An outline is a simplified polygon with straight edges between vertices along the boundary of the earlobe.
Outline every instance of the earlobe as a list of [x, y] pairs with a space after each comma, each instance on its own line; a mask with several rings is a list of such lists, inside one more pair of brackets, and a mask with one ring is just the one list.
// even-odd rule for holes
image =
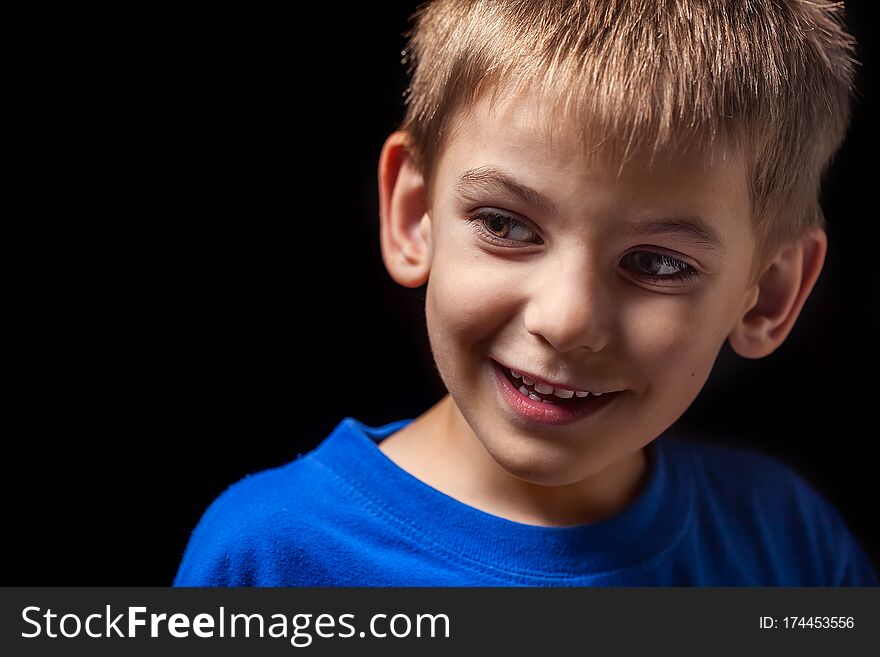
[[735, 352], [744, 357], [753, 359], [767, 356], [778, 348], [788, 336], [821, 272], [827, 249], [827, 236], [824, 230], [817, 228], [798, 240], [781, 248], [761, 275], [757, 283], [747, 292], [741, 313], [728, 339]]
[[431, 235], [424, 180], [413, 158], [409, 135], [401, 130], [391, 134], [386, 140], [379, 159], [378, 175], [380, 210], [380, 242], [383, 261], [391, 277], [398, 283], [406, 287], [419, 287], [427, 281], [431, 262]]

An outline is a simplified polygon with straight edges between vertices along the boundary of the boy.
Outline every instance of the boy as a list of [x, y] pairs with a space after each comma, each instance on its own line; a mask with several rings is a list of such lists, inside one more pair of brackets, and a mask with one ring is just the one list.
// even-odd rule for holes
[[380, 240], [384, 264], [395, 281], [410, 288], [426, 284], [426, 319], [432, 354], [449, 394], [420, 417], [371, 428], [347, 417], [317, 449], [285, 466], [244, 479], [217, 498], [195, 529], [175, 580], [175, 585], [408, 586], [762, 585], [767, 586], [878, 585], [876, 571], [836, 511], [788, 467], [762, 454], [661, 436], [697, 397], [725, 340], [744, 358], [766, 357], [786, 339], [821, 271], [827, 243], [818, 195], [821, 172], [843, 139], [849, 115], [854, 46], [831, 5], [810, 2], [616, 1], [487, 2], [438, 0], [418, 9], [410, 39], [412, 81], [404, 125], [386, 140], [379, 162]]

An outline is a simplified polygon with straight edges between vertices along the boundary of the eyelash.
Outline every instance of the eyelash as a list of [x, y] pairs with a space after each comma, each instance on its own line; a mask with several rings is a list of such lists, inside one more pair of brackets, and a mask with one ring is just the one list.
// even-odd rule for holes
[[542, 244], [543, 242], [531, 228], [521, 221], [503, 214], [494, 211], [486, 210], [481, 210], [476, 212], [466, 219], [472, 229], [485, 240], [491, 243], [503, 246], [512, 246], [516, 248], [523, 243], [522, 241], [500, 238], [486, 230], [485, 226], [485, 222], [494, 219], [499, 219], [508, 223], [512, 229], [519, 228], [535, 236], [539, 241], [529, 243]]
[[[485, 222], [495, 218], [509, 223], [511, 229], [520, 228], [537, 237], [536, 233], [524, 223], [514, 218], [494, 211], [480, 210], [466, 218], [469, 227], [483, 239], [497, 245], [518, 248], [522, 241], [504, 239], [490, 233], [485, 227]], [[687, 281], [699, 279], [701, 275], [697, 270], [685, 262], [666, 254], [647, 251], [634, 251], [625, 255], [624, 259], [631, 258], [637, 255], [649, 255], [659, 259], [661, 264], [679, 269], [679, 273], [673, 275], [659, 276], [643, 273], [637, 275], [641, 278], [655, 283], [666, 284], [664, 283]], [[532, 242], [541, 245], [543, 241], [538, 237], [539, 242]]]
[[647, 251], [634, 251], [625, 255], [623, 259], [627, 259], [637, 255], [648, 255], [658, 259], [664, 265], [674, 267], [680, 270], [678, 273], [670, 275], [660, 276], [642, 273], [637, 274], [639, 277], [652, 282], [664, 284], [670, 282], [679, 282], [699, 279], [701, 275], [698, 271], [688, 264], [678, 259], [666, 254]]

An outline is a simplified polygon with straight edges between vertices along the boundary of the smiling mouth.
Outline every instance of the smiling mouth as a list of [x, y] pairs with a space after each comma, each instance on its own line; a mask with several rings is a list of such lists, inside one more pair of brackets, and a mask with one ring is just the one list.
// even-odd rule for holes
[[[515, 377], [510, 369], [496, 362], [496, 366], [499, 367], [513, 387], [530, 399], [551, 405], [568, 406], [574, 406], [603, 397], [608, 398], [615, 396], [620, 392], [602, 393], [596, 394], [591, 392], [581, 391], [573, 391], [561, 389], [554, 389], [548, 392], [549, 387], [530, 380], [525, 376]], [[538, 391], [537, 386], [541, 386], [542, 390]]]

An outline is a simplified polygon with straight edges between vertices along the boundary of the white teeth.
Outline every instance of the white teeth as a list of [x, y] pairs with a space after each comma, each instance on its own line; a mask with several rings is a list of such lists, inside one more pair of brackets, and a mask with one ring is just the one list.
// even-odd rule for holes
[[527, 376], [513, 369], [508, 369], [513, 378], [522, 380], [525, 385], [519, 387], [519, 391], [534, 400], [541, 401], [541, 399], [532, 393], [526, 386], [533, 386], [535, 392], [547, 395], [552, 394], [563, 399], [570, 399], [576, 395], [579, 398], [585, 398], [592, 394], [595, 398], [600, 396], [604, 393], [598, 392], [592, 393], [588, 391], [583, 391], [579, 390], [575, 391], [564, 389], [555, 389], [550, 385], [543, 383], [537, 383]]

